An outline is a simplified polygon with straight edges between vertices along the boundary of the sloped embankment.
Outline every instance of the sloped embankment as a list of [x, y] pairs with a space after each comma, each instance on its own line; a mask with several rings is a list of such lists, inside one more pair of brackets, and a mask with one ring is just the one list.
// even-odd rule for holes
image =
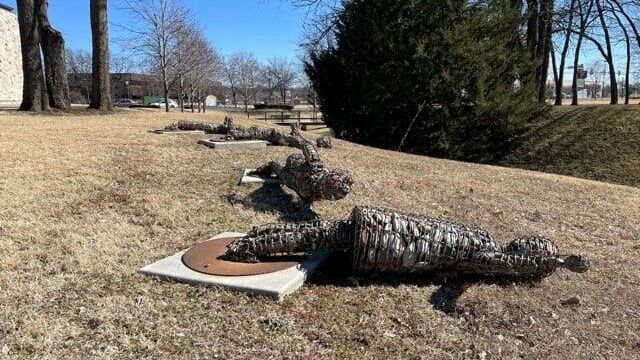
[[564, 107], [554, 108], [548, 116], [532, 125], [520, 147], [504, 160], [500, 165], [541, 171], [640, 187], [640, 106], [624, 106], [592, 105], [594, 106]]

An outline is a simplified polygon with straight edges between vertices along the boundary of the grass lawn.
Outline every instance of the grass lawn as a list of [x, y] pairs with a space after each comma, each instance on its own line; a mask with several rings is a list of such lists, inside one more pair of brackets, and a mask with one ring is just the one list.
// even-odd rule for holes
[[[353, 192], [343, 201], [317, 203], [316, 210], [327, 218], [347, 218], [353, 205], [369, 204], [453, 219], [486, 227], [503, 243], [521, 234], [540, 233], [556, 240], [562, 251], [586, 254], [594, 269], [582, 275], [561, 271], [536, 284], [491, 284], [427, 276], [399, 278], [353, 274], [334, 264], [282, 303], [215, 288], [201, 288], [140, 276], [136, 269], [223, 231], [245, 231], [253, 225], [298, 217], [298, 209], [291, 192], [256, 186], [236, 186], [242, 168], [257, 166], [271, 159], [283, 160], [296, 149], [272, 146], [266, 150], [216, 151], [196, 144], [195, 135], [154, 135], [147, 131], [181, 118], [222, 121], [224, 113], [184, 114], [125, 109], [109, 116], [81, 112], [72, 116], [0, 114], [0, 327], [0, 358], [115, 358], [119, 359], [274, 358], [430, 359], [485, 358], [637, 358], [640, 345], [640, 189], [556, 175], [443, 160], [379, 150], [336, 140], [332, 150], [321, 150], [328, 167], [350, 168], [356, 181]], [[578, 296], [579, 305], [562, 305], [560, 301]]]
[[617, 106], [601, 105], [554, 107], [547, 117], [533, 124], [527, 133], [523, 144], [504, 161], [503, 165], [561, 174], [640, 187], [640, 105]]

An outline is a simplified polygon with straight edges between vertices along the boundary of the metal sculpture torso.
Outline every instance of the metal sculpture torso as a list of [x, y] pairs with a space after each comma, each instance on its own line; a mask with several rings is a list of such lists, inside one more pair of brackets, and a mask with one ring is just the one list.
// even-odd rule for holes
[[332, 221], [319, 220], [301, 223], [288, 223], [255, 227], [246, 237], [238, 239], [229, 245], [224, 258], [235, 261], [256, 261], [262, 257], [307, 253], [319, 249], [351, 253], [353, 266], [359, 270], [381, 272], [399, 272], [454, 271], [468, 273], [520, 276], [546, 276], [558, 268], [566, 268], [577, 273], [589, 270], [589, 262], [585, 257], [573, 255], [560, 255], [555, 245], [549, 240], [540, 236], [519, 238], [503, 246], [496, 243], [489, 233], [482, 229], [420, 215], [405, 214], [392, 210], [367, 207], [356, 207], [348, 220]]

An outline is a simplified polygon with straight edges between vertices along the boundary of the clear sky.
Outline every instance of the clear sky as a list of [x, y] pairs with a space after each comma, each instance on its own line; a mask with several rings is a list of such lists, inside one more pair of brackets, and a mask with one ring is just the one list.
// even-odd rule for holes
[[[305, 10], [293, 7], [288, 0], [182, 0], [182, 4], [191, 10], [208, 37], [223, 55], [239, 50], [247, 50], [253, 52], [262, 61], [276, 56], [293, 59], [297, 57], [298, 47], [301, 37], [302, 27], [306, 14]], [[89, 12], [89, 0], [49, 0], [49, 15], [52, 25], [63, 33], [67, 48], [91, 50], [91, 38]], [[117, 28], [114, 24], [123, 23], [127, 17], [120, 8], [123, 0], [108, 0], [108, 13], [111, 33], [113, 39]], [[16, 0], [0, 0], [0, 2], [15, 7]], [[117, 49], [117, 43], [113, 43], [112, 48]]]
[[[295, 61], [299, 50], [297, 45], [301, 40], [303, 24], [307, 16], [306, 10], [292, 6], [290, 0], [181, 0], [182, 4], [192, 11], [197, 21], [222, 55], [226, 55], [239, 50], [247, 50], [253, 52], [259, 60], [265, 61], [273, 57], [284, 57]], [[68, 48], [91, 50], [91, 38], [89, 14], [89, 0], [49, 0], [49, 13], [52, 24], [63, 33]], [[117, 24], [123, 24], [128, 18], [121, 8], [123, 0], [108, 0], [110, 31], [112, 40], [117, 38]], [[601, 57], [590, 43], [585, 41], [581, 61], [590, 70], [596, 60], [601, 61]], [[615, 47], [615, 61], [617, 70], [623, 71], [625, 49], [618, 43]], [[118, 41], [112, 41], [111, 50], [118, 54], [119, 48]], [[573, 70], [565, 69], [565, 80], [570, 81]], [[15, 7], [16, 0], [0, 0], [0, 2]], [[573, 47], [567, 59], [568, 66], [572, 64]], [[550, 68], [548, 80], [554, 79]], [[600, 64], [596, 70], [601, 72], [604, 65]], [[632, 78], [638, 78], [635, 67]]]

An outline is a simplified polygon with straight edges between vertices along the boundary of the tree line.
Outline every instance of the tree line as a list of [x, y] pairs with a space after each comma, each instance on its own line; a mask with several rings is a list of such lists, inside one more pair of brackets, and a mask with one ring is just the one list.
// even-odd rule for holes
[[[549, 73], [555, 85], [555, 103], [561, 105], [565, 68], [573, 67], [572, 104], [578, 104], [578, 80], [586, 75], [579, 66], [588, 42], [607, 63], [611, 86], [611, 104], [617, 104], [616, 53], [623, 43], [626, 50], [625, 75], [625, 104], [629, 101], [629, 78], [632, 56], [640, 47], [640, 41], [635, 24], [639, 1], [631, 0], [382, 0], [373, 2], [364, 0], [296, 0], [298, 5], [307, 7], [315, 16], [307, 26], [304, 44], [308, 55], [304, 67], [318, 96], [325, 121], [340, 137], [375, 146], [436, 156], [482, 162], [496, 162], [515, 147], [529, 124], [547, 111]], [[639, 47], [632, 48], [634, 40]]]
[[555, 105], [562, 105], [562, 87], [567, 57], [570, 52], [570, 45], [573, 45], [573, 74], [571, 91], [572, 95], [571, 105], [576, 105], [578, 101], [578, 68], [583, 55], [585, 43], [591, 44], [597, 51], [607, 65], [610, 85], [610, 104], [617, 104], [619, 96], [617, 74], [622, 72], [616, 66], [617, 58], [615, 52], [617, 44], [621, 44], [625, 55], [623, 84], [624, 94], [624, 103], [629, 105], [630, 93], [630, 75], [633, 55], [640, 51], [640, 35], [637, 24], [637, 16], [640, 9], [640, 2], [635, 0], [565, 0], [556, 2], [553, 17], [553, 40], [554, 49], [550, 53], [553, 66], [553, 80], [555, 84]]
[[[91, 80], [83, 82], [82, 86], [90, 101], [89, 108], [111, 110], [111, 88], [109, 80], [110, 68], [119, 71], [130, 71], [133, 67], [158, 76], [161, 82], [164, 98], [169, 100], [169, 91], [177, 93], [183, 112], [185, 101], [204, 111], [205, 98], [215, 84], [215, 80], [222, 71], [222, 60], [216, 49], [206, 37], [190, 12], [177, 0], [122, 0], [121, 6], [129, 18], [122, 24], [118, 25], [123, 35], [122, 41], [128, 54], [126, 58], [111, 56], [109, 52], [109, 37], [107, 25], [107, 0], [90, 0], [90, 18], [92, 38], [92, 52], [67, 49], [61, 33], [52, 27], [48, 19], [48, 0], [17, 0], [18, 16], [22, 49], [23, 73], [23, 99], [20, 110], [39, 111], [52, 109], [67, 109], [70, 105], [68, 74], [91, 73]], [[165, 109], [169, 112], [169, 103], [165, 100]]]
[[263, 64], [259, 62], [255, 55], [247, 51], [238, 51], [225, 58], [224, 65], [224, 80], [230, 91], [232, 105], [241, 104], [247, 112], [249, 105], [259, 101], [260, 94], [266, 94], [265, 102], [275, 104], [287, 104], [290, 99], [288, 94], [300, 79], [300, 66], [295, 62], [282, 58], [273, 58]]

